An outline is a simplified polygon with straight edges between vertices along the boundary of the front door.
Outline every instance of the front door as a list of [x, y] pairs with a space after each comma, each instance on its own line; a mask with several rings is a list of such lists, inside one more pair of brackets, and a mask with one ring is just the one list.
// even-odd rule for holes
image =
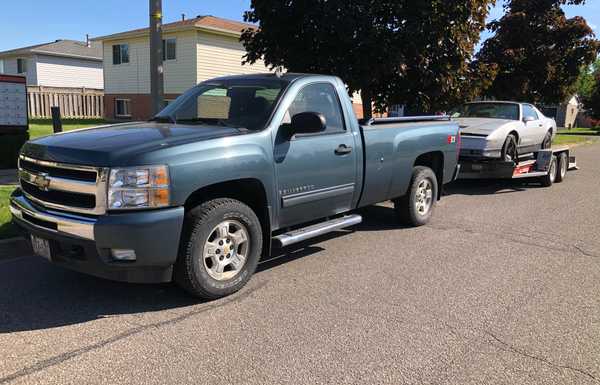
[[[344, 212], [351, 209], [354, 192], [360, 187], [355, 185], [356, 179], [357, 161], [356, 148], [353, 135], [349, 128], [345, 126], [339, 98], [333, 85], [329, 83], [313, 83], [302, 88], [288, 110], [277, 135], [274, 152], [279, 198], [279, 227], [286, 227]], [[324, 115], [326, 120], [326, 130], [317, 134], [289, 135], [291, 117], [301, 112], [317, 112]]]
[[521, 144], [526, 150], [531, 151], [537, 150], [542, 143], [546, 134], [546, 129], [543, 122], [538, 114], [532, 106], [525, 104], [523, 107], [523, 118], [525, 122], [524, 136], [523, 134]]

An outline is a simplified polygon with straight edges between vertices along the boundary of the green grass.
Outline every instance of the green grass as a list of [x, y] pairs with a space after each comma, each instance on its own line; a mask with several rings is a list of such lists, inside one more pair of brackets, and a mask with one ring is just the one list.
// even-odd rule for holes
[[0, 186], [0, 239], [4, 239], [18, 236], [20, 233], [19, 229], [11, 222], [11, 214], [9, 210], [9, 197], [15, 186]]
[[559, 128], [556, 136], [552, 144], [556, 146], [565, 145], [576, 145], [587, 144], [597, 142], [600, 138], [600, 128], [574, 128], [570, 129], [563, 128]]
[[[46, 119], [31, 119], [29, 125], [29, 130], [30, 138], [32, 139], [53, 134], [52, 120]], [[97, 125], [106, 124], [105, 120], [101, 119], [63, 119], [63, 131], [68, 131], [81, 128], [89, 127]]]

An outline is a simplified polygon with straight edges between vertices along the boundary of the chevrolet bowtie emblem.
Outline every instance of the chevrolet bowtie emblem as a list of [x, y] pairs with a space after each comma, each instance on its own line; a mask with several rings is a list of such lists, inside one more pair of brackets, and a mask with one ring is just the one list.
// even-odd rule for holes
[[32, 182], [36, 186], [40, 189], [44, 191], [48, 191], [50, 184], [50, 179], [48, 174], [46, 173], [40, 173], [36, 175], [35, 176]]

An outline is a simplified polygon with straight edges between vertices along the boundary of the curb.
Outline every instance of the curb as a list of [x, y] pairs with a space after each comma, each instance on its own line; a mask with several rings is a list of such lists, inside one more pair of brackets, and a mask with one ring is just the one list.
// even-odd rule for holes
[[0, 240], [0, 260], [14, 259], [15, 258], [29, 256], [34, 255], [30, 243], [25, 238], [21, 237], [7, 239]]

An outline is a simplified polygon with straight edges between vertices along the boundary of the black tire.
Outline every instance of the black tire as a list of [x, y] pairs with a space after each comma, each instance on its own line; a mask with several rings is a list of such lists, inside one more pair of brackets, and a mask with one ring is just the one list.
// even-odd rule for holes
[[549, 187], [553, 185], [556, 180], [557, 172], [558, 171], [557, 164], [557, 157], [553, 155], [550, 164], [548, 172], [548, 174], [543, 177], [541, 177], [541, 183], [543, 187]]
[[513, 134], [509, 134], [506, 139], [502, 148], [501, 157], [503, 161], [511, 161], [518, 162], [518, 144], [516, 136]]
[[566, 152], [561, 152], [558, 156], [557, 172], [555, 180], [555, 183], [559, 183], [563, 182], [566, 176], [568, 169], [569, 164], [569, 160], [568, 156]]
[[[225, 198], [220, 198], [203, 203], [190, 211], [186, 216], [180, 252], [174, 270], [174, 280], [182, 288], [194, 296], [205, 299], [217, 299], [231, 294], [241, 289], [248, 281], [255, 271], [262, 251], [263, 237], [260, 221], [250, 207], [237, 200]], [[229, 279], [219, 280], [212, 277], [207, 269], [204, 252], [205, 246], [214, 232], [216, 227], [225, 221], [232, 221], [239, 224], [245, 228], [249, 243], [246, 253], [245, 262], [236, 274]], [[233, 246], [230, 253], [234, 254]], [[227, 246], [227, 252], [231, 249]]]
[[[424, 225], [428, 223], [433, 213], [438, 195], [438, 184], [436, 176], [432, 169], [422, 166], [414, 167], [411, 181], [408, 192], [406, 195], [394, 201], [394, 207], [400, 221], [404, 224], [416, 227]], [[420, 192], [422, 184], [425, 180], [431, 187], [431, 193], [430, 202], [426, 211], [420, 211], [417, 207], [418, 200], [421, 199], [418, 196]]]
[[544, 149], [550, 149], [552, 146], [552, 132], [550, 131], [548, 131], [545, 136], [542, 143], [541, 148]]

